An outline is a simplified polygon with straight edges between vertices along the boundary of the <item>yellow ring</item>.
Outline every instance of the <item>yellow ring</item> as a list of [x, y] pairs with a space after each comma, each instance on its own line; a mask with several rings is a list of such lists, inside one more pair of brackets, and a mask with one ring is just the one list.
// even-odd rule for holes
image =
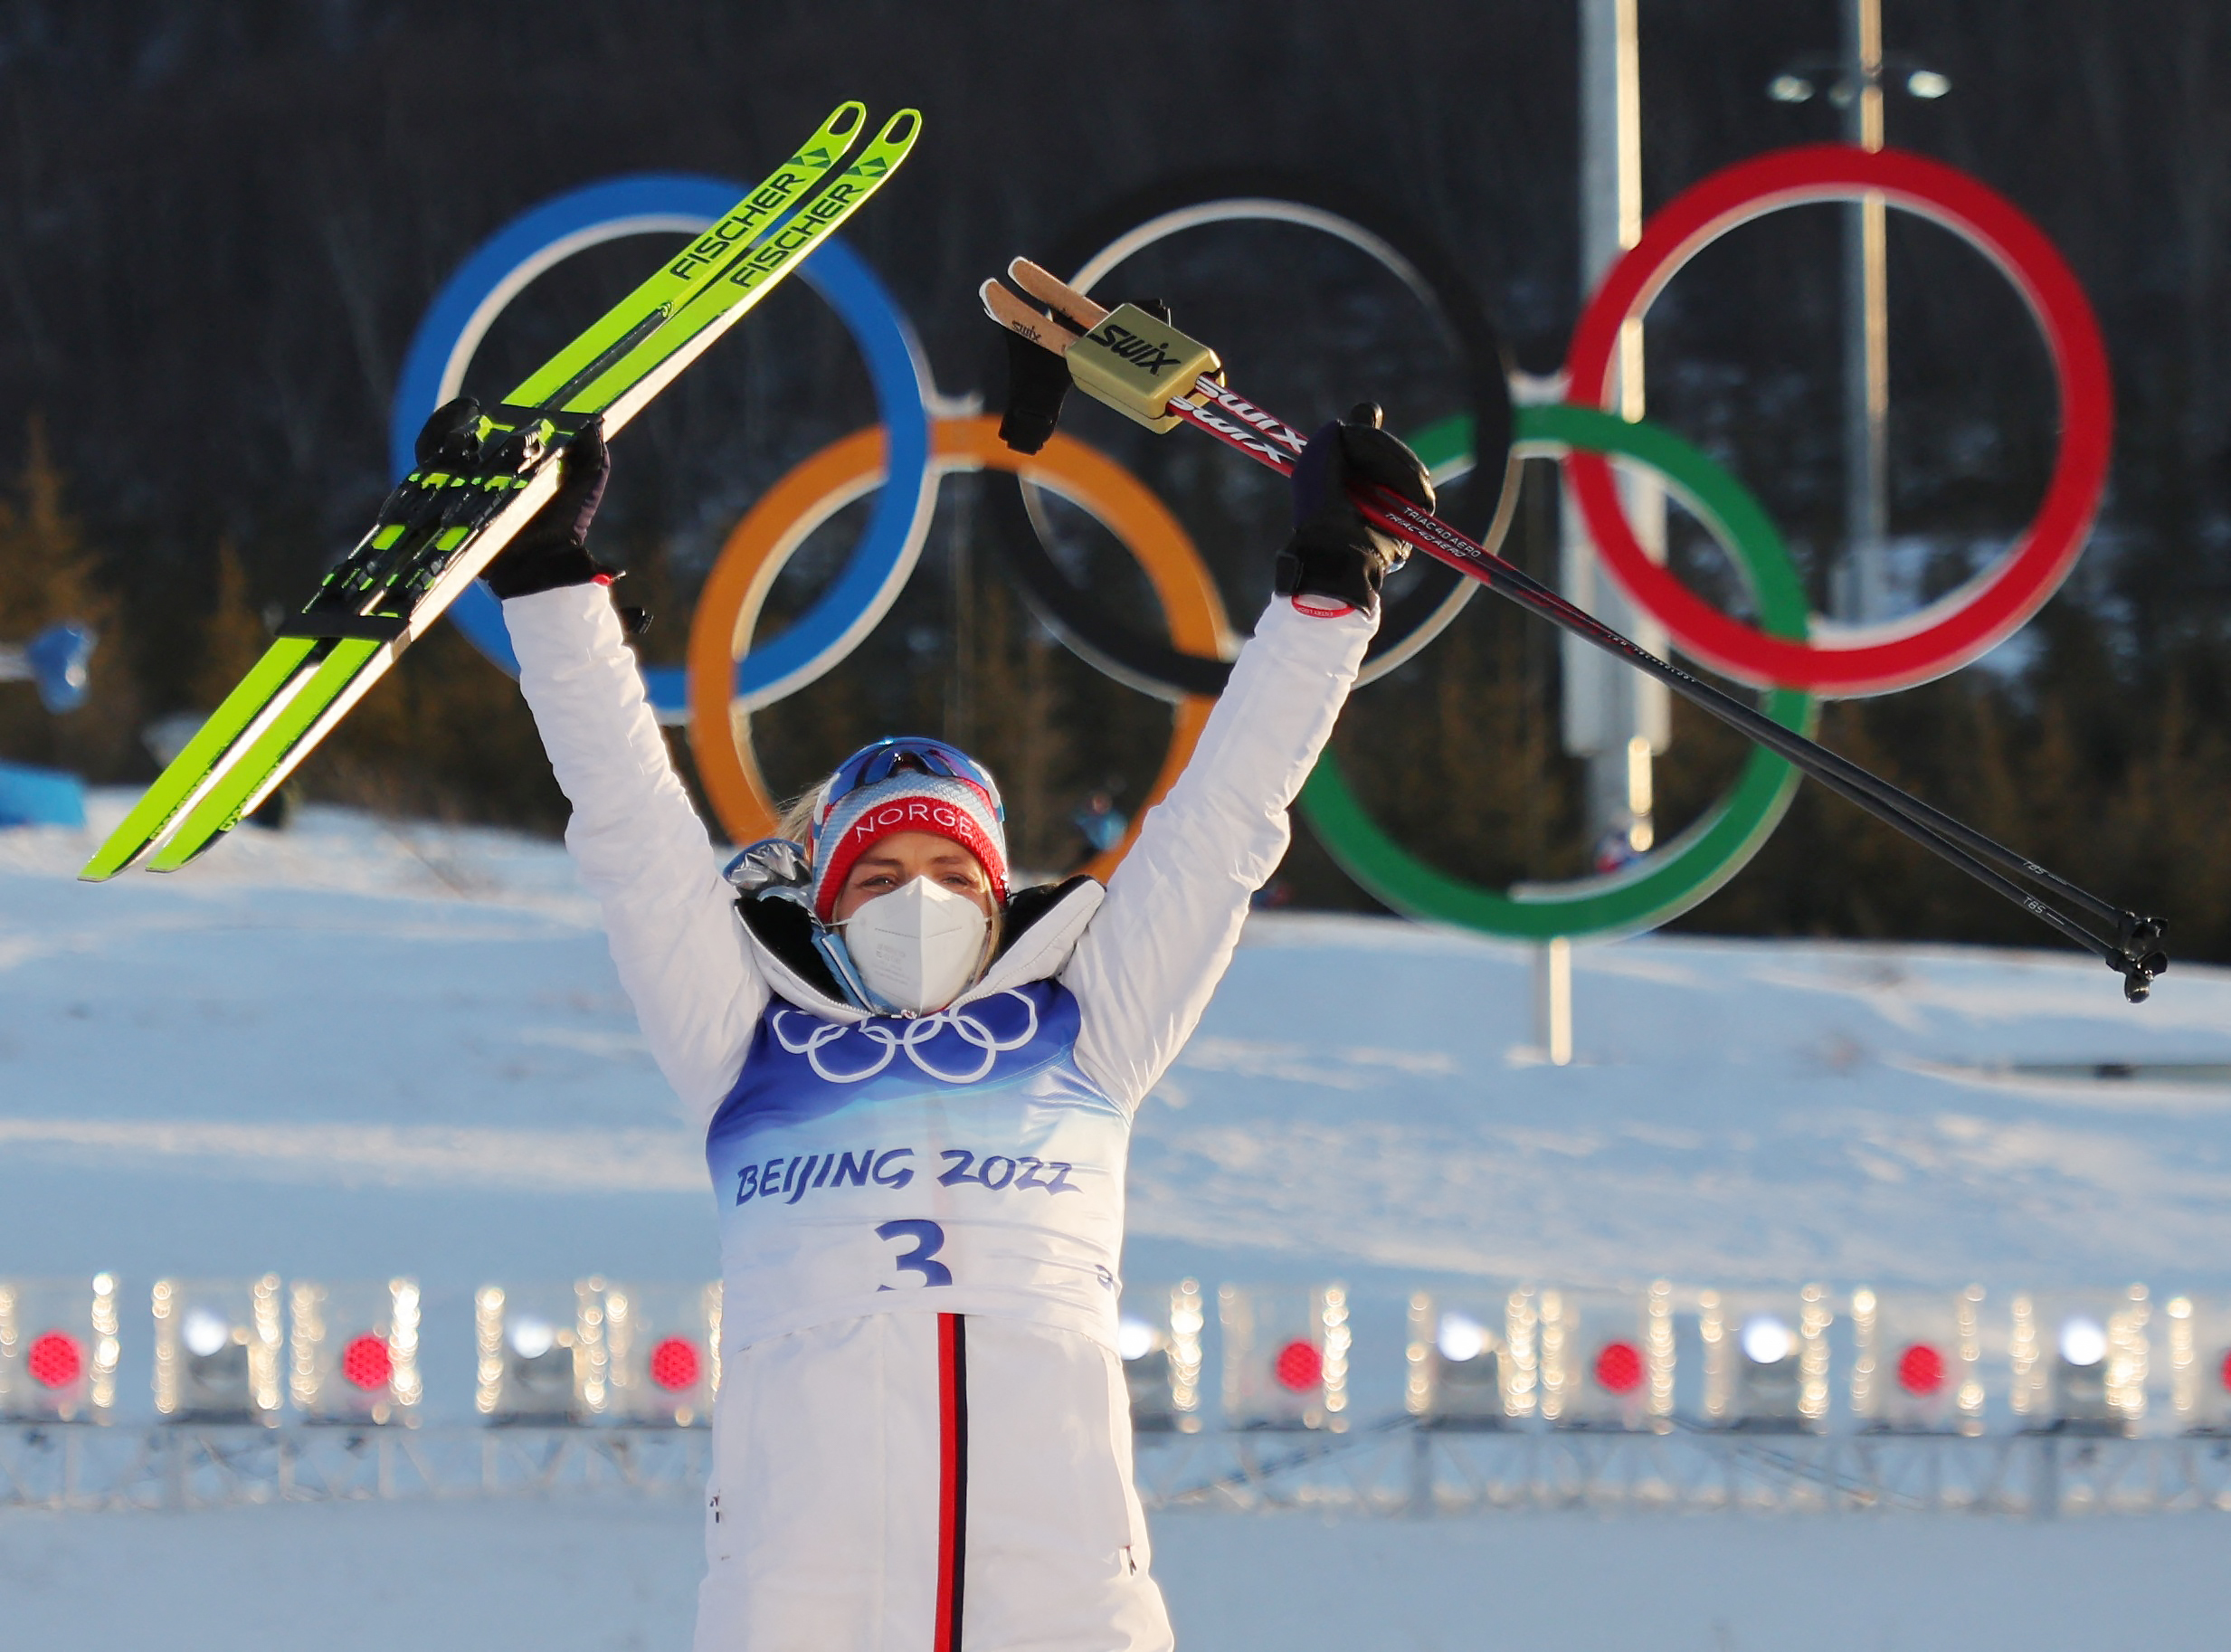
[[[880, 427], [869, 427], [833, 442], [788, 472], [739, 521], [722, 547], [696, 606], [687, 653], [690, 739], [701, 783], [723, 827], [739, 845], [768, 837], [777, 830], [777, 809], [757, 762], [750, 730], [750, 708], [733, 696], [736, 663], [747, 650], [767, 593], [790, 557], [816, 527], [884, 480], [885, 444]], [[995, 418], [939, 419], [932, 432], [931, 475], [990, 469], [1011, 471], [1083, 508], [1113, 532], [1145, 571], [1167, 617], [1173, 647], [1214, 657], [1228, 647], [1229, 631], [1219, 593], [1190, 537], [1166, 507], [1134, 476], [1087, 445], [1058, 432], [1037, 455], [1018, 454], [999, 440]], [[1105, 880], [1134, 841], [1147, 811], [1161, 800], [1189, 762], [1214, 699], [1189, 695], [1173, 705], [1172, 741], [1158, 775], [1120, 842], [1089, 860], [1081, 870]]]

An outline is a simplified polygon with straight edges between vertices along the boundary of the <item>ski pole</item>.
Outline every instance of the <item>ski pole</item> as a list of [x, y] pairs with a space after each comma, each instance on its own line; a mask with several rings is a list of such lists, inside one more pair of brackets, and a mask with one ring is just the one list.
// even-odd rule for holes
[[[2113, 906], [1644, 649], [1433, 515], [1381, 489], [1353, 498], [1360, 512], [1375, 525], [1551, 622], [1630, 663], [2022, 908], [2122, 973], [2129, 1001], [2141, 1002], [2169, 961], [2159, 946], [2163, 922]], [[1073, 380], [1126, 415], [1160, 432], [1187, 422], [1282, 474], [1290, 474], [1305, 436], [1228, 389], [1216, 355], [1135, 305], [1111, 312], [1029, 261], [1017, 259], [1009, 269], [1017, 284], [1056, 313], [1049, 318], [993, 280], [981, 291], [988, 315], [1003, 326], [1062, 357]], [[2114, 939], [2104, 939], [2007, 876], [2008, 871], [2042, 886], [2115, 928]], [[1088, 341], [1095, 348], [1075, 353], [1071, 347]]]

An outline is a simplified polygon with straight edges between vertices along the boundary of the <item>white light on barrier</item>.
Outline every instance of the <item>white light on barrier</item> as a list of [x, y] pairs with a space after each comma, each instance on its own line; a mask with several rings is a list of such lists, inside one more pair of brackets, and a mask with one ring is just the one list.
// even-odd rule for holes
[[2108, 1344], [2105, 1330], [2097, 1321], [2085, 1316], [2078, 1315], [2068, 1318], [2060, 1328], [2059, 1347], [2062, 1358], [2071, 1366], [2088, 1367], [2098, 1364], [2105, 1357]]
[[1951, 82], [1947, 75], [1936, 71], [1922, 69], [1913, 71], [1907, 78], [1906, 89], [1910, 95], [1924, 100], [1932, 100], [1947, 95], [1951, 89]]
[[1487, 1340], [1486, 1329], [1475, 1320], [1460, 1313], [1450, 1312], [1441, 1315], [1436, 1339], [1438, 1349], [1444, 1359], [1455, 1363], [1466, 1363], [1476, 1358], [1486, 1350]]
[[1770, 1315], [1761, 1315], [1748, 1320], [1741, 1331], [1741, 1344], [1745, 1356], [1755, 1364], [1774, 1365], [1788, 1358], [1796, 1348], [1795, 1337], [1783, 1320]]
[[197, 1357], [207, 1359], [218, 1354], [232, 1340], [232, 1327], [224, 1317], [206, 1308], [197, 1307], [187, 1312], [184, 1318], [181, 1329], [181, 1339], [187, 1351]]
[[523, 1359], [538, 1360], [555, 1345], [556, 1332], [549, 1321], [532, 1315], [519, 1315], [513, 1319], [508, 1330], [508, 1340], [514, 1352]]
[[1154, 1350], [1157, 1335], [1155, 1328], [1144, 1320], [1131, 1316], [1125, 1316], [1119, 1321], [1118, 1336], [1118, 1352], [1121, 1359], [1127, 1362], [1142, 1358]]

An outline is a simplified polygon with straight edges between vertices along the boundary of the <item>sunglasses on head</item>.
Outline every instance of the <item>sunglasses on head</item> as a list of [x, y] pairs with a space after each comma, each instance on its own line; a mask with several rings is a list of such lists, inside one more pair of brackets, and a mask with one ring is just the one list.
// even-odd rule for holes
[[1004, 811], [999, 790], [989, 771], [960, 749], [945, 742], [926, 737], [894, 737], [874, 743], [848, 757], [825, 784], [816, 805], [814, 824], [816, 835], [834, 807], [850, 794], [909, 771], [961, 781], [982, 791], [999, 821], [1004, 823]]

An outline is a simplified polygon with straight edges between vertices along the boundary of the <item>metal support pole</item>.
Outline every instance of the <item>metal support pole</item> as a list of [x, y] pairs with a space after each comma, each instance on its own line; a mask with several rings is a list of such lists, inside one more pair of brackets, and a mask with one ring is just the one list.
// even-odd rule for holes
[[1537, 1047], [1544, 1051], [1551, 1065], [1560, 1067], [1571, 1064], [1572, 1057], [1571, 950], [1570, 939], [1556, 936], [1536, 949], [1534, 969], [1535, 1033]]
[[[1844, 560], [1832, 584], [1830, 605], [1834, 618], [1856, 624], [1888, 618], [1885, 547], [1888, 534], [1886, 204], [1881, 193], [1870, 191], [1847, 209], [1845, 273], [1845, 347], [1847, 542]], [[1846, 0], [1844, 122], [1847, 141], [1872, 152], [1884, 147], [1884, 99], [1880, 0]]]
[[[1638, 0], [1581, 0], [1581, 283], [1591, 291], [1619, 255], [1639, 240], [1642, 222]], [[1625, 852], [1642, 853], [1656, 840], [1648, 809], [1633, 806], [1649, 796], [1647, 765], [1670, 742], [1670, 699], [1665, 688], [1574, 639], [1562, 641], [1564, 748], [1589, 760], [1584, 821], [1593, 844], [1624, 842]], [[1566, 597], [1657, 654], [1666, 650], [1664, 629], [1628, 603], [1604, 570], [1574, 508], [1564, 510], [1560, 585]], [[1628, 513], [1647, 552], [1661, 560], [1665, 553], [1666, 496], [1655, 478], [1622, 473], [1621, 485]], [[1644, 417], [1643, 331], [1638, 320], [1623, 328], [1619, 348], [1619, 405], [1623, 418]], [[1637, 761], [1645, 774], [1639, 788], [1633, 780]]]

